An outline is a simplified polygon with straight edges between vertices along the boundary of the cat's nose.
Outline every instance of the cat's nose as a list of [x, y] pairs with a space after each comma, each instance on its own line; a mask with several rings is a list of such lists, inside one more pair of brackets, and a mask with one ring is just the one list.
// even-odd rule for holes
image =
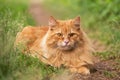
[[69, 43], [69, 40], [64, 40], [64, 43], [67, 44]]

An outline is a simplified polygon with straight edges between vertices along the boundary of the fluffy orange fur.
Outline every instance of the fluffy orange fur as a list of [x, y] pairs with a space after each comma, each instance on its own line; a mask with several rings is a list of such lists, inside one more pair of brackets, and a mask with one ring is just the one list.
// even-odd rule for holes
[[22, 43], [26, 48], [25, 48], [21, 50], [25, 52], [23, 53], [30, 53], [30, 55], [38, 57], [41, 61], [45, 63], [55, 67], [59, 67], [62, 65], [63, 65], [68, 68], [69, 68], [71, 72], [76, 72], [84, 74], [90, 74], [90, 71], [89, 66], [94, 64], [93, 60], [93, 56], [92, 55], [93, 49], [88, 37], [87, 36], [85, 32], [82, 29], [80, 25], [80, 17], [76, 17], [75, 19], [67, 20], [56, 20], [56, 19], [52, 17], [51, 16], [49, 20], [49, 24], [48, 26], [34, 27], [29, 26], [25, 27], [22, 31], [17, 34], [15, 45], [17, 46]]

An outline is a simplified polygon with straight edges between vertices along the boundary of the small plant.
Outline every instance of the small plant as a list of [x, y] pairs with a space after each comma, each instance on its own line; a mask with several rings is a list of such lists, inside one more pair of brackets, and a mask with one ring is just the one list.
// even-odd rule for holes
[[104, 75], [109, 78], [112, 78], [117, 76], [116, 73], [111, 72], [106, 70], [105, 72], [104, 70]]

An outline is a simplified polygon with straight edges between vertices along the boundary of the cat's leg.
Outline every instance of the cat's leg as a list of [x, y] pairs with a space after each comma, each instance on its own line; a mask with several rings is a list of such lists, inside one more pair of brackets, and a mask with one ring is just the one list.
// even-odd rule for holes
[[52, 60], [54, 61], [51, 61], [51, 65], [55, 67], [60, 68], [62, 64], [61, 60], [57, 59], [56, 61]]
[[78, 68], [77, 72], [82, 74], [86, 75], [90, 74], [90, 69], [85, 66], [82, 66]]
[[81, 74], [86, 75], [90, 74], [90, 71], [87, 67], [83, 66], [82, 67], [76, 68], [77, 67], [70, 68], [70, 72], [74, 72], [75, 73], [76, 72]]

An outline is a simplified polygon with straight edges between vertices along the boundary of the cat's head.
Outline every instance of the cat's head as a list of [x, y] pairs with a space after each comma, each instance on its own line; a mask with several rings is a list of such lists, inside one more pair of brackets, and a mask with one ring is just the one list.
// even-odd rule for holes
[[80, 17], [76, 17], [75, 19], [67, 20], [62, 21], [64, 20], [57, 20], [51, 16], [49, 20], [49, 24], [48, 37], [46, 43], [48, 47], [53, 48], [55, 48], [63, 51], [67, 50], [66, 51], [75, 49], [76, 48], [81, 45], [83, 41], [82, 38], [83, 37], [80, 25]]

